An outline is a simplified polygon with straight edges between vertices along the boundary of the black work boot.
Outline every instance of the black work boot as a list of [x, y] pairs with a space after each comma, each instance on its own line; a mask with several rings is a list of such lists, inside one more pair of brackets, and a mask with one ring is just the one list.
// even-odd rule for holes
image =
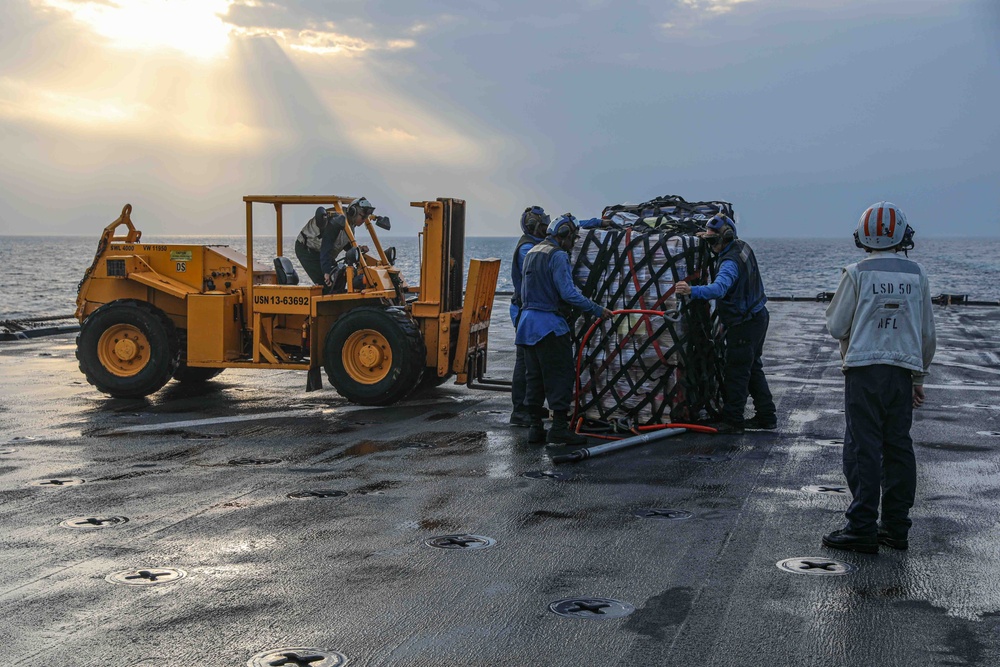
[[837, 530], [823, 536], [822, 540], [822, 544], [827, 547], [837, 549], [872, 554], [877, 554], [879, 541], [875, 535], [863, 535], [850, 532], [850, 528], [846, 528]]
[[908, 543], [907, 534], [893, 531], [880, 525], [878, 531], [877, 537], [879, 544], [885, 545], [894, 549], [901, 550], [908, 550]]
[[509, 420], [510, 426], [517, 427], [530, 427], [532, 422], [532, 418], [530, 413], [524, 410], [516, 410], [511, 413]]
[[741, 424], [736, 424], [721, 420], [705, 423], [704, 425], [716, 429], [717, 434], [728, 435], [744, 435], [744, 426]]
[[743, 423], [746, 430], [775, 430], [777, 427], [777, 422], [776, 417], [764, 418], [756, 415]]
[[546, 438], [546, 432], [542, 420], [536, 417], [532, 417], [528, 430], [528, 444], [540, 444], [545, 442]]
[[556, 414], [553, 418], [552, 427], [549, 432], [546, 441], [551, 444], [561, 444], [569, 446], [581, 446], [587, 444], [587, 438], [574, 432], [570, 428], [568, 416]]

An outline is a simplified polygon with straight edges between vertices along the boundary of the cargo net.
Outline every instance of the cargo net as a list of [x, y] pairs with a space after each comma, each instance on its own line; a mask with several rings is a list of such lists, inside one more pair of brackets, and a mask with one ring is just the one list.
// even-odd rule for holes
[[599, 321], [579, 313], [574, 324], [574, 343], [579, 356], [575, 416], [585, 418], [591, 428], [611, 426], [617, 429], [673, 422], [688, 422], [717, 415], [722, 404], [724, 348], [723, 329], [717, 314], [707, 301], [676, 298], [674, 285], [679, 281], [712, 282], [712, 259], [707, 248], [695, 235], [719, 210], [731, 216], [732, 206], [725, 202], [689, 203], [675, 196], [635, 206], [610, 207], [605, 211], [624, 211], [640, 215], [630, 227], [594, 230], [581, 234], [573, 251], [574, 279], [586, 296], [614, 311], [639, 311], [619, 314], [609, 321]]

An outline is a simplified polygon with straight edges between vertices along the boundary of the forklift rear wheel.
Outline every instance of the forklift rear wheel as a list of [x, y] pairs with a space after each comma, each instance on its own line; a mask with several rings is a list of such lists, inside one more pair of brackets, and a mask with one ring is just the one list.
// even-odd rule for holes
[[84, 320], [77, 341], [77, 356], [80, 368], [89, 382], [103, 392], [118, 398], [141, 398], [153, 393], [166, 384], [177, 369], [179, 361], [179, 343], [173, 323], [166, 315], [146, 302], [131, 300], [120, 300], [103, 305]]
[[384, 308], [360, 307], [349, 312], [336, 321], [326, 337], [324, 351], [324, 365], [330, 382], [339, 393], [352, 402], [365, 405], [389, 405], [402, 399], [419, 385], [425, 364], [426, 350], [417, 324], [403, 311], [397, 308]]

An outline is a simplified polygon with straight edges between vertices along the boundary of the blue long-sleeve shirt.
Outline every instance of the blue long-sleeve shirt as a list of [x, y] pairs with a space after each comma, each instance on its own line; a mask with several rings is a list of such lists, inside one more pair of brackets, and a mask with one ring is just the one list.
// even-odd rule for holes
[[[539, 295], [524, 295], [529, 297], [524, 300], [516, 334], [515, 343], [519, 345], [534, 345], [551, 333], [558, 335], [569, 333], [570, 329], [566, 320], [557, 310], [559, 303], [547, 304], [533, 308], [532, 303]], [[595, 317], [600, 316], [604, 310], [601, 306], [586, 298], [574, 284], [568, 254], [560, 248], [549, 253], [548, 268], [558, 299]]]
[[[535, 239], [535, 243], [522, 243], [517, 249], [511, 271], [511, 277], [515, 294], [520, 295], [524, 261], [525, 257], [532, 247], [543, 239], [531, 236]], [[516, 330], [518, 323], [520, 308], [516, 305], [512, 303], [510, 307], [510, 316]]]
[[725, 260], [721, 264], [718, 272], [714, 280], [710, 285], [702, 286], [691, 286], [691, 298], [695, 299], [712, 300], [722, 299], [734, 285], [738, 277], [738, 267], [735, 261], [729, 260]]

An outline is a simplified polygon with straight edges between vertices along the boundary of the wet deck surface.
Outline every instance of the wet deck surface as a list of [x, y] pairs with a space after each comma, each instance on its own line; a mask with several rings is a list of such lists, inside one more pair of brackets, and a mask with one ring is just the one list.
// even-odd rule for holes
[[[1000, 665], [1000, 310], [994, 308], [936, 309], [940, 347], [924, 406], [913, 427], [920, 477], [909, 551], [866, 556], [821, 548], [820, 535], [841, 525], [848, 495], [804, 492], [806, 486], [844, 487], [838, 442], [843, 433], [842, 382], [835, 343], [824, 334], [821, 303], [774, 304], [765, 360], [779, 410], [779, 431], [738, 436], [689, 435], [557, 469], [572, 476], [565, 480], [521, 476], [553, 469], [543, 449], [526, 445], [526, 431], [508, 428], [509, 396], [447, 387], [391, 409], [349, 407], [332, 389], [306, 394], [304, 373], [229, 371], [197, 392], [171, 385], [148, 401], [110, 400], [89, 387], [76, 367], [72, 335], [0, 344], [0, 665], [101, 665], [240, 666], [260, 652], [283, 647], [318, 647], [341, 652], [357, 665]], [[548, 611], [553, 600], [600, 596], [632, 604], [636, 612], [616, 620], [565, 618]], [[847, 576], [803, 576], [778, 570], [776, 562], [793, 557], [844, 561], [858, 568]], [[497, 545], [485, 550], [439, 550], [424, 543], [435, 536], [466, 533], [494, 538]], [[179, 568], [187, 577], [155, 586], [114, 585], [108, 575]], [[509, 373], [511, 331], [497, 306], [492, 374]], [[106, 528], [65, 528], [61, 521], [127, 517], [129, 522]], [[690, 511], [687, 520], [636, 517], [634, 512], [654, 508]], [[302, 491], [345, 492], [327, 497], [288, 498]], [[298, 664], [333, 665], [301, 653]], [[80, 485], [32, 483], [84, 479]]]

